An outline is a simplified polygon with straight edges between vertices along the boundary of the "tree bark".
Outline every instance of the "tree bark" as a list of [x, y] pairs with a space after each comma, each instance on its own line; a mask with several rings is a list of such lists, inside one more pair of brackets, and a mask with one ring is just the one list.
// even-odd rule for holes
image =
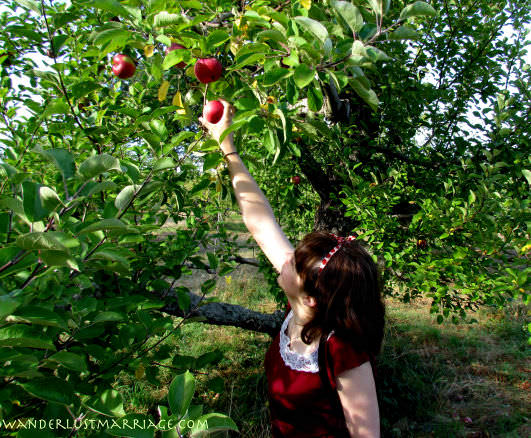
[[178, 317], [203, 317], [205, 323], [213, 325], [222, 325], [238, 327], [249, 330], [262, 333], [266, 333], [273, 337], [277, 334], [280, 329], [283, 319], [284, 311], [277, 311], [273, 313], [262, 313], [248, 309], [239, 305], [217, 302], [201, 304], [197, 307], [202, 300], [202, 296], [192, 293], [189, 294], [191, 302], [190, 312], [185, 312], [178, 306], [176, 294], [172, 291], [167, 296], [174, 296], [175, 300], [164, 307], [159, 311]]

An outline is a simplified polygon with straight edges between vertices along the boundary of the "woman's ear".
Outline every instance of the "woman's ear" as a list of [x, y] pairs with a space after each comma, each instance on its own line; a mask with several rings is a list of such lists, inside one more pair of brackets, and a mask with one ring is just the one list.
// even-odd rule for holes
[[317, 302], [314, 297], [308, 296], [310, 295], [305, 295], [303, 298], [303, 303], [308, 306], [313, 308], [317, 306]]

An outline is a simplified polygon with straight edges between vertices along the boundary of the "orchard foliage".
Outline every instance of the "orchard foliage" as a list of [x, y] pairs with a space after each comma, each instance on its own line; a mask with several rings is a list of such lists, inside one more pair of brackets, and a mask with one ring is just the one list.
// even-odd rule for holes
[[[354, 222], [356, 231], [381, 263], [387, 291], [407, 300], [422, 294], [433, 299], [433, 313], [454, 318], [481, 304], [502, 305], [509, 299], [528, 299], [531, 164], [529, 160], [529, 66], [524, 63], [527, 11], [520, 2], [418, 1], [409, 4], [391, 0], [343, 1], [245, 1], [85, 0], [58, 2], [22, 0], [1, 3], [0, 99], [2, 155], [0, 165], [0, 309], [1, 417], [87, 418], [138, 415], [124, 412], [120, 394], [111, 386], [118, 372], [158, 384], [158, 362], [167, 361], [179, 372], [170, 388], [168, 405], [160, 408], [162, 418], [206, 418], [210, 429], [235, 429], [234, 422], [220, 414], [203, 414], [200, 406], [192, 405], [193, 377], [187, 370], [197, 370], [221, 359], [218, 351], [194, 358], [158, 347], [162, 338], [179, 335], [179, 325], [192, 320], [191, 291], [178, 283], [195, 268], [222, 276], [233, 271], [238, 247], [220, 219], [228, 208], [237, 208], [217, 142], [206, 138], [196, 122], [206, 101], [224, 97], [238, 108], [232, 129], [244, 161], [265, 192], [286, 232], [293, 238], [311, 230], [317, 208], [336, 203], [338, 215]], [[193, 73], [197, 59], [216, 57], [224, 67], [221, 79], [202, 85]], [[114, 55], [127, 54], [136, 64], [135, 75], [122, 81], [110, 72]], [[187, 224], [163, 241], [156, 236], [168, 219]], [[184, 318], [178, 324], [160, 309], [176, 301]], [[201, 286], [202, 303], [208, 302], [216, 280], [208, 279]], [[265, 260], [262, 267], [278, 294], [271, 269]], [[214, 250], [200, 256], [197, 249], [215, 244]], [[300, 185], [290, 183], [294, 174], [301, 175]], [[305, 171], [310, 160], [316, 172]], [[185, 49], [166, 50], [174, 44]]]

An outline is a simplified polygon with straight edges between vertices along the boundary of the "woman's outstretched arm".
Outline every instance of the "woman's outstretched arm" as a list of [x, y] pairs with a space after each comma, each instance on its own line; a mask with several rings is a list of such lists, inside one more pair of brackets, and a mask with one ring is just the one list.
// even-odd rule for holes
[[[235, 195], [242, 214], [243, 222], [275, 269], [279, 274], [285, 261], [294, 250], [292, 245], [276, 221], [271, 205], [237, 153], [234, 153], [225, 157]], [[220, 99], [224, 106], [224, 112], [221, 120], [216, 125], [200, 118], [200, 122], [207, 128], [211, 136], [218, 141], [221, 135], [232, 123], [232, 116], [234, 109], [229, 103], [224, 100]], [[232, 132], [219, 144], [224, 155], [237, 151], [233, 139]]]

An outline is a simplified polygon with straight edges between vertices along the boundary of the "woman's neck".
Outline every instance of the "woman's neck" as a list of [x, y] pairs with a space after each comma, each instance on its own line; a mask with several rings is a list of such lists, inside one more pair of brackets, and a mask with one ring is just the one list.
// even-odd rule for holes
[[291, 308], [293, 312], [293, 316], [292, 318], [294, 326], [303, 326], [313, 319], [314, 314], [314, 310], [310, 307], [305, 304], [300, 300], [294, 299], [287, 299], [290, 303]]

